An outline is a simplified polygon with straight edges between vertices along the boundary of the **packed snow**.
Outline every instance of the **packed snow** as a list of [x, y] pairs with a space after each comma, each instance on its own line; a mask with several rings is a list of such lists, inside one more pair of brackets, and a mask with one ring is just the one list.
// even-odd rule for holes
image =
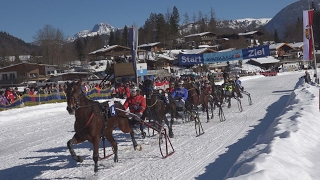
[[[142, 151], [134, 151], [129, 134], [125, 134], [116, 129], [113, 134], [119, 145], [119, 163], [114, 163], [112, 157], [99, 161], [99, 171], [94, 173], [94, 163], [92, 159], [92, 146], [88, 141], [74, 146], [75, 152], [84, 158], [83, 163], [77, 163], [71, 158], [66, 142], [73, 137], [75, 117], [66, 112], [66, 103], [49, 104], [13, 109], [0, 112], [0, 139], [1, 143], [0, 152], [0, 179], [7, 180], [46, 179], [106, 179], [110, 180], [141, 179], [174, 179], [178, 180], [195, 179], [199, 180], [246, 179], [258, 180], [269, 179], [277, 179], [304, 180], [319, 179], [320, 151], [319, 87], [314, 84], [305, 84], [301, 77], [305, 71], [281, 73], [276, 76], [266, 77], [259, 75], [241, 78], [246, 91], [251, 94], [253, 104], [249, 105], [246, 95], [242, 99], [243, 112], [240, 112], [234, 99], [231, 108], [223, 107], [226, 121], [220, 123], [216, 109], [214, 118], [207, 124], [205, 114], [201, 112], [200, 117], [205, 133], [197, 138], [193, 122], [183, 123], [178, 119], [173, 126], [174, 138], [170, 138], [175, 152], [167, 158], [162, 158], [158, 144], [158, 135], [152, 136], [152, 131], [146, 131], [148, 136], [143, 140], [139, 134], [136, 139], [142, 147]], [[107, 154], [113, 152], [107, 142]], [[99, 156], [103, 156], [102, 147]]]

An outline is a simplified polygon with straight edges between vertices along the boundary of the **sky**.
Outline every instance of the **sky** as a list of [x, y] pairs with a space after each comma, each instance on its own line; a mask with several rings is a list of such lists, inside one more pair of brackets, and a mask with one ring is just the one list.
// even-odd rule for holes
[[[90, 179], [100, 180], [104, 179], [113, 180], [139, 179], [208, 180], [220, 180], [224, 179], [241, 180], [290, 180], [314, 180], [320, 178], [320, 151], [319, 86], [312, 84], [305, 84], [301, 77], [305, 71], [280, 73], [276, 76], [270, 77], [265, 77], [261, 75], [240, 78], [246, 91], [251, 94], [253, 104], [249, 105], [246, 96], [241, 100], [244, 111], [240, 112], [234, 100], [229, 110], [225, 105], [223, 109], [227, 121], [219, 122], [216, 109], [214, 118], [207, 124], [204, 113], [199, 114], [205, 134], [196, 137], [193, 123], [183, 123], [178, 119], [173, 126], [174, 138], [170, 138], [175, 153], [165, 159], [161, 157], [158, 145], [158, 136], [148, 136], [144, 139], [136, 135], [137, 142], [142, 146], [142, 151], [134, 151], [129, 135], [123, 133], [116, 129], [113, 134], [119, 145], [119, 163], [113, 163], [113, 157], [99, 161], [99, 169], [98, 173], [93, 173], [92, 146], [87, 142], [74, 146], [75, 152], [84, 158], [83, 163], [77, 163], [72, 159], [66, 146], [68, 140], [73, 137], [74, 115], [69, 115], [66, 110], [66, 103], [56, 103], [13, 109], [0, 112], [0, 176], [2, 180], [57, 179]], [[111, 147], [107, 144], [107, 156], [111, 151]], [[102, 148], [99, 155], [102, 156]]]
[[243, 1], [235, 0], [208, 0], [190, 1], [172, 0], [154, 1], [137, 0], [133, 1], [129, 0], [114, 1], [106, 0], [84, 1], [72, 0], [56, 0], [52, 1], [46, 0], [34, 0], [30, 1], [20, 0], [1, 0], [0, 23], [0, 31], [3, 31], [28, 43], [33, 42], [35, 34], [46, 25], [50, 25], [58, 29], [62, 30], [66, 37], [71, 37], [78, 32], [85, 30], [90, 30], [98, 23], [107, 23], [116, 28], [122, 28], [126, 25], [129, 26], [134, 25], [141, 27], [149, 17], [151, 13], [160, 13], [165, 14], [168, 10], [172, 12], [173, 7], [176, 6], [180, 15], [180, 23], [183, 23], [183, 15], [187, 12], [191, 20], [194, 13], [198, 16], [200, 10], [204, 14], [210, 15], [211, 7], [215, 13], [215, 17], [220, 20], [231, 20], [247, 18], [272, 18], [282, 9], [299, 0], [270, 0], [266, 1], [260, 0], [247, 0]]

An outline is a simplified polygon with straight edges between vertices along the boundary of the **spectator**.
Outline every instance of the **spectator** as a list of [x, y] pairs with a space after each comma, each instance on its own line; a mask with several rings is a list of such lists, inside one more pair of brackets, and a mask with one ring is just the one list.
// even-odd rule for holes
[[15, 100], [15, 99], [12, 87], [8, 87], [6, 91], [5, 95], [10, 104], [14, 102]]
[[0, 91], [0, 105], [8, 105], [9, 103], [9, 102], [6, 97], [4, 91]]
[[300, 78], [304, 78], [305, 82], [309, 84], [311, 82], [311, 78], [309, 72], [307, 71], [305, 71], [305, 75]]

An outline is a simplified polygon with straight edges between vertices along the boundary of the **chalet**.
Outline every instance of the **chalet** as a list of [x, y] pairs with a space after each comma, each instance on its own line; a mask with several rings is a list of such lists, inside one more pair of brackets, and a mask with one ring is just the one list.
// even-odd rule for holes
[[293, 50], [292, 51], [292, 57], [295, 58], [302, 58], [303, 54], [303, 50], [304, 44], [303, 42], [299, 42], [297, 43], [289, 43], [287, 44], [295, 49]]
[[216, 35], [215, 33], [211, 32], [201, 32], [203, 33], [192, 34], [185, 36], [184, 35], [185, 43], [189, 48], [190, 49], [197, 48], [201, 45], [207, 45], [211, 46], [215, 45]]
[[275, 43], [277, 44], [273, 44], [269, 45], [270, 53], [270, 55], [275, 57], [279, 59], [284, 59], [289, 57], [293, 57], [292, 56], [291, 52], [296, 49], [295, 48], [288, 44], [284, 43]]
[[253, 65], [258, 66], [266, 70], [271, 70], [269, 69], [275, 70], [273, 69], [279, 65], [277, 64], [281, 61], [271, 56], [269, 56], [267, 57], [252, 59], [248, 60], [248, 63]]
[[156, 52], [161, 51], [164, 49], [160, 47], [160, 42], [154, 42], [156, 43], [152, 43], [142, 44], [138, 46], [138, 49], [147, 51], [152, 52]]
[[[113, 45], [111, 46], [105, 46], [102, 48], [89, 53], [90, 60], [96, 60], [109, 59], [113, 59], [118, 62], [126, 62], [127, 59], [131, 58], [131, 49], [128, 47], [117, 45]], [[138, 48], [138, 54], [143, 53], [146, 51], [144, 50], [139, 50]]]
[[239, 37], [244, 37], [247, 43], [251, 45], [259, 45], [258, 38], [258, 37], [263, 35], [263, 33], [259, 31], [249, 31], [251, 32], [239, 33], [238, 32]]
[[24, 81], [38, 81], [48, 79], [50, 74], [51, 74], [57, 70], [57, 66], [55, 65], [40, 64], [23, 62], [24, 63], [20, 63], [0, 68], [0, 84], [16, 83], [20, 83]]

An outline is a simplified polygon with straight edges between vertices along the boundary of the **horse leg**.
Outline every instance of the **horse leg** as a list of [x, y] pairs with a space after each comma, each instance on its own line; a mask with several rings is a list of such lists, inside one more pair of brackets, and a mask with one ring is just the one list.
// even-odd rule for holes
[[99, 151], [99, 144], [100, 138], [98, 135], [95, 139], [94, 137], [93, 144], [93, 154], [94, 168], [94, 172], [97, 172], [98, 171], [98, 167]]
[[175, 137], [174, 136], [172, 128], [172, 123], [169, 123], [169, 122], [166, 116], [164, 116], [164, 120], [167, 126], [168, 126], [169, 132], [169, 137], [171, 138]]
[[83, 158], [81, 156], [77, 156], [73, 148], [73, 145], [76, 144], [80, 143], [84, 141], [79, 142], [77, 138], [76, 139], [76, 134], [75, 134], [72, 139], [71, 139], [67, 142], [67, 146], [71, 155], [74, 160], [81, 163], [83, 162]]
[[117, 143], [113, 137], [112, 134], [112, 129], [107, 131], [106, 130], [105, 136], [107, 140], [108, 140], [112, 147], [114, 155], [114, 162], [118, 162], [118, 148]]
[[[127, 119], [122, 119], [118, 120], [118, 126], [121, 131], [125, 133], [130, 133], [131, 138], [133, 143], [134, 150], [141, 150], [141, 146], [137, 146], [139, 145], [137, 143], [134, 136], [134, 132], [132, 128], [130, 127], [129, 122]], [[112, 145], [114, 149], [115, 148], [116, 147], [116, 151], [117, 149], [117, 145], [112, 135], [112, 129], [109, 133], [109, 131], [107, 132], [110, 139], [110, 140], [107, 138], [109, 142], [113, 141], [115, 142], [115, 146], [114, 145]], [[115, 162], [118, 161], [118, 157], [115, 157]], [[140, 130], [142, 125], [143, 124], [140, 124]], [[116, 155], [115, 151], [115, 149], [114, 152]]]

